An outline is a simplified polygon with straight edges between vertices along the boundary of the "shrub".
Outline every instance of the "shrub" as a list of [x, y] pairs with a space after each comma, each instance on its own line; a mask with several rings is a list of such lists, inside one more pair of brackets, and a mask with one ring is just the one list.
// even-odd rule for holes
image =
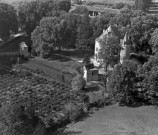
[[68, 120], [72, 122], [73, 121], [77, 120], [79, 117], [83, 115], [83, 109], [81, 105], [76, 104], [72, 103], [69, 103], [65, 105], [64, 110], [66, 117], [67, 115]]
[[108, 91], [110, 95], [114, 100], [119, 102], [120, 103], [126, 104], [130, 104], [134, 103], [135, 99], [133, 95], [134, 95], [135, 91], [136, 75], [136, 71], [134, 70], [136, 65], [136, 64], [130, 61], [128, 61], [122, 64], [119, 64], [116, 66], [111, 74], [111, 75], [108, 79], [108, 85], [107, 83]]
[[36, 121], [34, 117], [30, 117], [25, 114], [23, 109], [22, 106], [10, 104], [8, 104], [4, 106], [0, 109], [0, 134], [3, 135], [22, 135], [20, 134], [26, 135], [30, 134], [31, 135], [33, 133], [36, 123]]
[[77, 74], [76, 77], [73, 78], [72, 83], [72, 90], [79, 91], [84, 89], [85, 85], [85, 80], [84, 80], [82, 75], [81, 74]]
[[153, 104], [158, 105], [157, 95], [158, 91], [157, 88], [158, 90], [158, 78], [157, 80], [158, 76], [158, 69], [157, 67], [158, 63], [158, 59], [157, 57], [153, 57], [151, 58], [150, 58], [148, 62], [147, 62], [141, 67], [139, 69], [137, 74], [138, 74], [139, 79], [142, 91], [144, 96], [143, 98], [147, 100], [147, 102], [149, 102]]

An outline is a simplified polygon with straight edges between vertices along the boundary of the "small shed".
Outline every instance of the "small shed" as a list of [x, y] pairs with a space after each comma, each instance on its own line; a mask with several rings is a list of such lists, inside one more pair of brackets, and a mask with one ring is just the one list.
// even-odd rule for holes
[[28, 58], [29, 54], [28, 51], [28, 47], [25, 42], [22, 42], [20, 45], [20, 55], [26, 58]]
[[98, 81], [98, 69], [93, 67], [95, 66], [92, 64], [87, 64], [89, 65], [85, 65], [83, 68], [84, 74], [84, 78], [87, 82], [92, 81]]

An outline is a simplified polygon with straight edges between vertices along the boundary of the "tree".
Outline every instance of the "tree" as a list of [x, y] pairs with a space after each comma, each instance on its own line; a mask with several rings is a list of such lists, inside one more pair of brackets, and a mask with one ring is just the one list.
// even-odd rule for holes
[[66, 40], [63, 46], [63, 48], [75, 48], [75, 45], [77, 37], [77, 33], [78, 19], [80, 16], [72, 13], [67, 13], [63, 14], [61, 18], [64, 19], [67, 25], [66, 36]]
[[50, 53], [54, 48], [55, 47], [61, 48], [62, 44], [64, 44], [64, 43], [66, 36], [65, 30], [67, 26], [66, 25], [65, 20], [62, 20], [58, 17], [47, 17], [45, 18], [44, 18], [40, 21], [40, 25], [36, 27], [37, 28], [33, 31], [32, 36], [33, 45], [34, 49], [38, 52], [40, 52], [41, 56], [45, 56], [47, 54], [45, 53]]
[[149, 42], [152, 46], [152, 51], [155, 55], [158, 51], [158, 28], [156, 28], [152, 34], [151, 32], [151, 37]]
[[83, 90], [83, 89], [85, 86], [85, 80], [83, 79], [83, 75], [81, 74], [77, 74], [76, 77], [73, 78], [72, 83], [72, 90], [76, 91]]
[[157, 95], [158, 91], [158, 66], [157, 68], [158, 64], [158, 58], [156, 57], [151, 57], [148, 62], [143, 65], [139, 70], [138, 75], [142, 89], [142, 90], [144, 94], [144, 98], [148, 100], [147, 101], [153, 104], [158, 105]]
[[114, 69], [108, 79], [108, 91], [111, 97], [117, 102], [125, 104], [130, 104], [134, 103], [135, 99], [135, 89], [136, 77], [137, 65], [131, 61], [126, 61], [122, 64], [120, 64], [116, 65]]
[[105, 37], [101, 40], [101, 44], [100, 42], [101, 47], [100, 49], [97, 57], [100, 59], [103, 65], [105, 64], [105, 71], [109, 70], [108, 69], [109, 64], [111, 66], [117, 64], [117, 63], [119, 59], [119, 55], [121, 48], [121, 46], [119, 44], [119, 39], [116, 37], [111, 35], [107, 36], [109, 35], [105, 35]]
[[71, 1], [69, 0], [62, 0], [58, 2], [58, 10], [62, 11], [61, 10], [68, 12], [71, 8]]
[[90, 40], [92, 35], [92, 31], [90, 25], [90, 17], [86, 14], [85, 14], [78, 19], [80, 19], [78, 23], [77, 34], [77, 39], [76, 46], [78, 49], [82, 47], [87, 48], [88, 45], [90, 45]]
[[11, 32], [16, 33], [18, 29], [18, 23], [17, 18], [16, 11], [13, 6], [9, 5], [5, 3], [0, 3], [0, 37], [5, 40], [5, 39], [9, 38], [9, 37], [11, 33]]
[[150, 15], [145, 15], [141, 16], [137, 16], [132, 18], [131, 20], [131, 24], [129, 28], [128, 27], [131, 39], [133, 52], [142, 52], [150, 54], [152, 53], [152, 48], [150, 44], [149, 45], [149, 41], [151, 36], [150, 34], [155, 30], [153, 29], [156, 29], [158, 25], [157, 23], [158, 21], [156, 16]]
[[73, 13], [78, 14], [88, 14], [89, 12], [86, 6], [77, 6], [75, 10], [74, 9]]
[[[56, 0], [54, 1], [50, 0], [44, 1], [39, 1], [35, 0], [37, 1], [23, 2], [21, 2], [18, 7], [18, 17], [20, 26], [23, 31], [25, 31], [28, 36], [28, 38], [31, 39], [31, 35], [31, 34], [36, 27], [38, 25], [39, 25], [40, 20], [44, 17], [51, 16], [58, 16], [61, 14], [58, 11], [57, 1]], [[31, 45], [32, 44], [31, 40], [30, 39], [29, 43], [27, 43]], [[30, 46], [29, 50], [31, 48]]]

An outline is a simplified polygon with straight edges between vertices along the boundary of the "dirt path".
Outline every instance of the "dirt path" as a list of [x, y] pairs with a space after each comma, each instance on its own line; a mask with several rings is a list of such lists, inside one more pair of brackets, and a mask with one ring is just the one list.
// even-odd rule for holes
[[152, 0], [152, 2], [149, 6], [149, 8], [148, 13], [151, 14], [157, 14], [158, 12], [158, 0]]
[[120, 107], [116, 105], [112, 106], [109, 106], [99, 110], [99, 111], [91, 115], [87, 118], [81, 121], [74, 124], [68, 125], [64, 132], [57, 132], [50, 134], [53, 135], [158, 135], [158, 109], [156, 109], [152, 106], [145, 106], [136, 108]]

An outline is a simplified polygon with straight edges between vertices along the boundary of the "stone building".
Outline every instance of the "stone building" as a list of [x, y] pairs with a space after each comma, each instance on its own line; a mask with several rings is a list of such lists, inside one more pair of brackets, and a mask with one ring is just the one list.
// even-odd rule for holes
[[102, 61], [101, 59], [98, 59], [98, 54], [101, 47], [101, 42], [104, 38], [108, 38], [108, 36], [116, 36], [118, 39], [118, 45], [122, 44], [121, 43], [122, 36], [121, 36], [120, 32], [119, 32], [117, 27], [115, 25], [111, 25], [106, 29], [108, 30], [103, 30], [103, 32], [95, 41], [95, 47], [94, 54], [94, 58], [93, 62], [95, 66], [99, 66]]
[[[102, 61], [102, 60], [97, 57], [100, 49], [101, 49], [101, 40], [105, 39], [103, 38], [108, 38], [108, 36], [116, 36], [118, 39], [118, 45], [121, 46], [120, 57], [119, 55], [120, 59], [120, 63], [122, 64], [125, 60], [130, 59], [131, 50], [131, 46], [130, 39], [128, 33], [126, 33], [124, 37], [122, 37], [117, 27], [118, 26], [112, 25], [111, 25], [105, 30], [103, 30], [103, 32], [95, 41], [95, 47], [94, 54], [94, 58], [91, 59], [92, 63], [94, 64], [94, 68], [91, 68], [92, 69], [85, 68], [84, 71], [85, 75], [84, 73], [84, 77], [87, 81], [94, 80], [90, 78], [92, 78], [92, 73], [93, 69], [94, 69], [95, 73], [98, 73], [98, 75], [95, 74], [95, 77], [96, 75], [99, 81], [101, 77], [101, 76], [105, 74], [105, 70], [104, 65], [101, 65]], [[108, 70], [113, 70], [113, 68], [110, 64], [108, 67]], [[97, 70], [99, 71], [96, 71]], [[96, 81], [96, 78], [95, 79]]]

